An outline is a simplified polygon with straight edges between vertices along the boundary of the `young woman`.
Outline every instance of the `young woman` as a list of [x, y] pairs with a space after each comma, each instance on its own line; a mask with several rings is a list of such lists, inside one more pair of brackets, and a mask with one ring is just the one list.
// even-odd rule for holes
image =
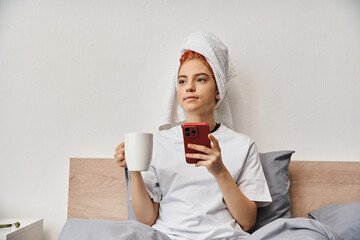
[[[271, 202], [271, 198], [254, 141], [246, 135], [235, 132], [231, 129], [232, 122], [226, 95], [226, 85], [229, 79], [229, 64], [226, 46], [213, 34], [208, 32], [197, 32], [191, 34], [186, 40], [180, 51], [180, 59], [175, 76], [172, 93], [164, 122], [160, 127], [161, 131], [154, 135], [153, 159], [149, 172], [131, 172], [131, 201], [137, 220], [150, 226], [164, 233], [172, 239], [204, 239], [248, 236], [246, 232], [253, 226], [256, 220], [257, 207], [264, 206]], [[186, 164], [181, 126], [182, 122], [208, 122], [211, 132], [208, 137], [212, 144], [210, 148], [199, 145], [190, 144], [189, 147], [202, 152], [197, 154], [188, 154], [187, 157], [195, 158], [201, 160], [196, 164]], [[126, 158], [124, 152], [124, 142], [115, 149], [115, 159], [121, 167], [126, 167]]]

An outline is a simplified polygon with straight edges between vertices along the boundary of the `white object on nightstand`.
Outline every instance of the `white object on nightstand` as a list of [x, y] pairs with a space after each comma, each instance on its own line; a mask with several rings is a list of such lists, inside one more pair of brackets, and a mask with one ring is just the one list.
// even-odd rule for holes
[[43, 238], [43, 219], [38, 218], [34, 219], [25, 219], [19, 218], [17, 219], [0, 219], [0, 225], [3, 224], [12, 224], [16, 222], [20, 222], [20, 226], [21, 227], [17, 228], [13, 225], [12, 227], [6, 228], [0, 228], [0, 240], [42, 240]]

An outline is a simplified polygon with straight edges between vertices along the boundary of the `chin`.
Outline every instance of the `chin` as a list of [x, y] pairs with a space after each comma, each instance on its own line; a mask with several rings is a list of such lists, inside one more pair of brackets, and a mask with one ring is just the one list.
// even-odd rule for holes
[[215, 103], [212, 107], [211, 105], [213, 104], [207, 103], [209, 104], [204, 103], [200, 104], [199, 102], [195, 102], [191, 103], [183, 102], [184, 103], [180, 104], [181, 107], [185, 112], [190, 113], [197, 113], [202, 114], [205, 112], [209, 112], [214, 110], [215, 108]]
[[197, 107], [192, 107], [186, 106], [181, 108], [183, 109], [183, 110], [188, 113], [195, 113], [199, 111], [199, 108]]
[[210, 109], [202, 107], [194, 107], [184, 106], [186, 107], [182, 107], [182, 108], [185, 112], [186, 113], [202, 115], [209, 113], [214, 111], [214, 109]]

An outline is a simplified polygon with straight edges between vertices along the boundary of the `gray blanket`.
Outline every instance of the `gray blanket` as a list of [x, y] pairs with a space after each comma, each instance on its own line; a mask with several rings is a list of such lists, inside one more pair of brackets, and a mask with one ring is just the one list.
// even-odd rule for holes
[[[112, 240], [138, 239], [161, 240], [169, 240], [169, 238], [164, 234], [150, 227], [135, 221], [120, 221], [98, 220], [74, 219], [68, 219], [63, 228], [58, 240], [97, 240], [101, 239]], [[287, 239], [328, 240], [343, 240], [340, 236], [332, 230], [326, 227], [316, 220], [303, 218], [295, 218], [291, 219], [278, 219], [266, 225], [244, 239], [253, 240], [276, 240]], [[240, 239], [233, 236], [233, 238], [219, 238], [219, 240], [229, 240]]]
[[294, 218], [290, 219], [280, 218], [264, 226], [256, 231], [250, 236], [246, 239], [251, 240], [270, 240], [274, 239], [279, 240], [283, 239], [300, 240], [312, 240], [310, 239], [319, 240], [340, 240], [342, 239], [337, 233], [315, 220], [304, 218]]

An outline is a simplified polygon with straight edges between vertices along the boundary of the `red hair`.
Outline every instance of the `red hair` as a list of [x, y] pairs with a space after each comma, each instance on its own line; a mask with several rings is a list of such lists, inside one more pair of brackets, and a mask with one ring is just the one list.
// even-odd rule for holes
[[205, 64], [212, 74], [214, 78], [215, 79], [213, 71], [210, 65], [206, 60], [204, 56], [196, 52], [190, 50], [186, 50], [188, 51], [184, 52], [180, 59], [180, 67], [187, 61], [193, 59], [198, 59], [202, 61]]

